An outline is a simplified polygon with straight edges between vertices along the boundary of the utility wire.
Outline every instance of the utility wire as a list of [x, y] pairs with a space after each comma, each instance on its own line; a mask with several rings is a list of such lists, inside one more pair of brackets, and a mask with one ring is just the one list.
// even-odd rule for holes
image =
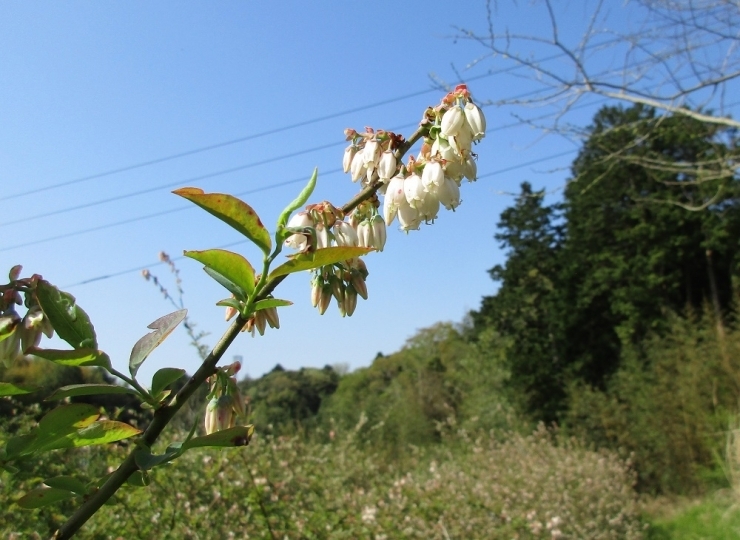
[[[8, 200], [35, 194], [92, 180], [189, 156], [278, 133], [369, 109], [438, 91], [434, 87], [354, 108], [329, 114], [280, 127], [226, 141], [152, 159], [74, 179], [22, 192], [1, 196], [0, 201]], [[465, 83], [526, 68], [519, 64], [496, 70], [490, 70], [483, 74], [466, 78]], [[593, 44], [588, 48], [599, 48], [620, 42], [619, 38], [615, 37], [602, 43]], [[566, 56], [565, 52], [543, 57], [539, 62], [546, 62]]]
[[[74, 179], [23, 192], [16, 193], [0, 197], [0, 201], [8, 200], [35, 194], [117, 174], [213, 150], [305, 126], [331, 119], [389, 104], [430, 93], [439, 90], [435, 88], [429, 88], [400, 96], [361, 106], [321, 116], [230, 140], [152, 159]], [[514, 68], [508, 68], [503, 70], [489, 72], [466, 79], [470, 81], [478, 80], [509, 71]]]
[[[575, 153], [575, 149], [543, 157], [487, 173], [479, 176], [478, 179], [486, 178], [529, 166]], [[83, 285], [116, 277], [162, 264], [164, 263], [159, 261], [151, 264], [127, 269], [86, 279], [79, 282], [63, 286], [62, 288], [66, 289]], [[216, 249], [222, 249], [244, 243], [247, 241], [245, 239], [216, 247]], [[185, 256], [170, 257], [172, 261], [185, 260]], [[272, 189], [272, 185], [262, 189]], [[342, 169], [337, 169], [331, 172], [337, 172]], [[296, 182], [296, 180], [289, 182], [292, 183]]]
[[[14, 219], [0, 223], [0, 228], [36, 220], [52, 216], [96, 206], [154, 192], [161, 190], [179, 186], [185, 183], [199, 181], [287, 159], [294, 156], [303, 155], [345, 144], [345, 141], [334, 142], [269, 158], [182, 180], [150, 187], [145, 189], [85, 203]], [[522, 125], [526, 122], [518, 121], [518, 122], [489, 129], [489, 133]], [[399, 131], [415, 125], [415, 122], [391, 128], [391, 131]], [[539, 92], [538, 90], [523, 93], [511, 99], [518, 99], [530, 96]], [[535, 120], [546, 118], [551, 115], [546, 115]], [[582, 106], [591, 106], [594, 104], [586, 104]]]

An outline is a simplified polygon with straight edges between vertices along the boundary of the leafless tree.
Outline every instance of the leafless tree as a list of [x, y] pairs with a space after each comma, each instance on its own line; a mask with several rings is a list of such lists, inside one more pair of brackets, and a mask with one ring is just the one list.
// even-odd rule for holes
[[[649, 106], [659, 113], [650, 121], [656, 128], [666, 116], [683, 115], [712, 127], [712, 137], [726, 150], [714, 154], [722, 158], [699, 163], [671, 161], [658, 155], [641, 158], [641, 165], [652, 170], [675, 173], [680, 182], [711, 183], [737, 174], [739, 157], [734, 140], [740, 122], [728, 114], [740, 99], [740, 2], [736, 0], [629, 0], [623, 4], [601, 0], [585, 4], [582, 30], [573, 36], [573, 13], [562, 15], [563, 3], [543, 0], [519, 8], [527, 10], [527, 20], [548, 20], [548, 30], [544, 36], [498, 28], [497, 4], [487, 0], [487, 29], [483, 32], [459, 28], [458, 39], [473, 40], [481, 45], [484, 53], [467, 66], [491, 65], [528, 79], [534, 84], [531, 92], [514, 98], [502, 96], [491, 100], [491, 104], [515, 106], [518, 118], [545, 130], [578, 137], [590, 135], [568, 124], [569, 114], [586, 103], [594, 104], [594, 98]], [[709, 195], [701, 205], [684, 205], [693, 210], [704, 208], [719, 198], [720, 188], [715, 195]], [[532, 117], [523, 112], [534, 106], [544, 107], [548, 114]], [[608, 159], [636, 159], [626, 147], [624, 152], [612, 153]]]

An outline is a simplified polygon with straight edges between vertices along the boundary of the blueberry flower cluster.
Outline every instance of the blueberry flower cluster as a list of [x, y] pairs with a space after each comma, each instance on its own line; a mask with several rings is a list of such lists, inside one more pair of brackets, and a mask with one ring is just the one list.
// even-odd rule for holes
[[389, 132], [367, 129], [362, 135], [354, 130], [346, 130], [347, 138], [352, 141], [344, 155], [344, 171], [350, 173], [353, 181], [362, 180], [364, 184], [380, 181], [383, 185], [379, 191], [385, 195], [383, 210], [385, 224], [390, 225], [397, 217], [403, 231], [417, 230], [422, 222], [433, 223], [441, 206], [453, 211], [461, 203], [460, 186], [464, 177], [473, 182], [477, 177], [477, 155], [472, 152], [472, 145], [485, 136], [486, 122], [483, 112], [472, 100], [466, 85], [460, 85], [446, 95], [438, 106], [427, 110], [423, 122], [430, 126], [418, 157], [410, 156], [406, 164], [398, 164], [394, 149], [403, 142], [403, 138]]
[[[378, 210], [379, 202], [375, 198], [359, 204], [348, 216], [327, 201], [307, 206], [305, 211], [295, 214], [287, 224], [287, 228], [295, 232], [285, 242], [287, 246], [306, 252], [329, 247], [368, 247], [382, 252], [386, 241], [386, 225]], [[312, 305], [322, 314], [327, 310], [332, 298], [336, 300], [341, 316], [351, 316], [356, 308], [358, 296], [367, 299], [366, 280], [368, 273], [365, 263], [359, 258], [352, 258], [342, 262], [324, 266], [313, 271], [311, 294]]]

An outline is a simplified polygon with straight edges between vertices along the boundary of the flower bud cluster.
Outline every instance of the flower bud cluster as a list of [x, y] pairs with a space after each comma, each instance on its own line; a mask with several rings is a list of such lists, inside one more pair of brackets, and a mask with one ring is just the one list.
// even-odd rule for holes
[[234, 427], [238, 418], [246, 415], [244, 400], [238, 387], [235, 375], [242, 366], [238, 361], [224, 368], [218, 368], [217, 373], [209, 378], [210, 388], [205, 416], [205, 429], [207, 435], [215, 432]]
[[[388, 226], [398, 217], [401, 229], [405, 231], [418, 229], [421, 223], [434, 223], [441, 206], [453, 211], [461, 203], [460, 188], [463, 177], [473, 182], [477, 177], [477, 156], [472, 151], [472, 144], [485, 137], [486, 121], [483, 112], [472, 100], [466, 85], [460, 85], [446, 95], [438, 106], [427, 110], [422, 125], [429, 124], [428, 132], [418, 157], [410, 156], [407, 165], [397, 163], [395, 156], [382, 163], [379, 157], [376, 166], [374, 157], [378, 152], [376, 142], [387, 132], [375, 132], [368, 127], [366, 133], [361, 135], [353, 130], [346, 131], [352, 143], [345, 151], [345, 172], [350, 172], [354, 182], [361, 178], [360, 160], [365, 166], [365, 182], [380, 180], [384, 185], [379, 189], [385, 196], [383, 207], [384, 221]], [[388, 136], [388, 147], [402, 143], [401, 138]]]
[[[306, 252], [329, 247], [367, 247], [381, 252], [384, 248], [387, 236], [385, 222], [378, 211], [379, 201], [375, 197], [358, 205], [345, 221], [343, 212], [327, 202], [307, 206], [305, 211], [294, 215], [286, 225], [296, 232], [286, 240], [286, 245]], [[365, 283], [368, 273], [365, 263], [359, 258], [353, 258], [342, 262], [321, 267], [313, 271], [314, 275], [311, 281], [311, 302], [321, 315], [325, 313], [334, 297], [342, 316], [351, 316], [356, 309], [358, 296], [367, 299], [367, 288]]]
[[316, 250], [334, 246], [345, 247], [369, 247], [381, 252], [385, 246], [386, 236], [385, 225], [377, 210], [379, 204], [376, 198], [374, 201], [365, 202], [353, 211], [349, 221], [344, 221], [344, 213], [326, 201], [320, 203], [307, 206], [306, 210], [293, 215], [287, 224], [287, 229], [293, 232], [285, 241], [286, 245], [303, 252], [311, 252]]
[[366, 283], [368, 272], [367, 268], [363, 260], [359, 258], [353, 258], [338, 264], [324, 266], [314, 271], [314, 276], [311, 282], [311, 304], [318, 309], [319, 313], [323, 315], [334, 298], [342, 316], [352, 316], [356, 308], [358, 295], [364, 299], [368, 298]]
[[[262, 337], [268, 325], [272, 328], [276, 329], [280, 329], [280, 324], [278, 312], [276, 307], [268, 307], [257, 311], [250, 316], [242, 328], [242, 332], [249, 331], [254, 337], [256, 329]], [[225, 320], [229, 322], [238, 312], [237, 308], [232, 306], [227, 306], [225, 312]], [[255, 276], [255, 282], [259, 282], [261, 275]], [[274, 298], [270, 294], [266, 299]], [[232, 294], [232, 299], [236, 298]]]
[[[34, 286], [39, 276], [26, 279], [20, 279], [20, 273], [23, 268], [19, 265], [12, 268], [9, 273], [9, 284], [0, 287], [0, 338], [4, 338], [0, 343], [0, 359], [7, 367], [24, 356], [26, 350], [39, 345], [42, 333], [51, 338], [53, 334], [53, 329], [50, 322], [44, 315], [33, 293]], [[16, 306], [22, 305], [26, 308], [26, 312], [22, 319], [16, 310]]]
[[351, 129], [345, 130], [346, 139], [352, 143], [345, 150], [343, 160], [343, 169], [345, 173], [350, 173], [353, 182], [361, 181], [362, 186], [368, 185], [378, 179], [386, 184], [395, 173], [397, 168], [397, 158], [394, 151], [404, 142], [403, 137], [394, 133], [380, 130], [376, 132], [371, 128], [367, 128], [363, 134]]

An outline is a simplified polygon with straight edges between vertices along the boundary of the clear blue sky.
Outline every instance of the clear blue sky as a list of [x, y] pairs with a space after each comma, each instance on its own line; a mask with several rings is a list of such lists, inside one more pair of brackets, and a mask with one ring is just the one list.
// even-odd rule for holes
[[[22, 263], [26, 274], [37, 273], [74, 294], [95, 323], [101, 346], [123, 370], [132, 346], [151, 321], [172, 310], [138, 271], [145, 266], [174, 288], [156, 254], [162, 250], [177, 258], [184, 250], [218, 247], [240, 240], [230, 228], [169, 192], [186, 185], [241, 195], [269, 225], [318, 166], [319, 182], [313, 201], [327, 199], [341, 206], [358, 188], [340, 171], [344, 128], [369, 126], [410, 134], [426, 106], [436, 104], [444, 92], [433, 89], [430, 73], [454, 85], [462, 74], [477, 101], [512, 97], [531, 88], [526, 79], [504, 74], [483, 75], [497, 66], [488, 60], [467, 71], [464, 66], [484, 52], [478, 44], [452, 39], [455, 25], [485, 31], [485, 2], [374, 2], [276, 2], [7, 2], [0, 7], [0, 197], [34, 192], [2, 201], [0, 224], [0, 268]], [[462, 186], [462, 204], [454, 214], [443, 210], [437, 223], [407, 235], [392, 229], [385, 252], [367, 256], [369, 301], [361, 301], [353, 318], [341, 318], [333, 305], [322, 318], [309, 304], [309, 274], [292, 276], [277, 292], [296, 304], [281, 310], [282, 328], [263, 337], [239, 336], [229, 355], [242, 355], [247, 374], [257, 377], [280, 362], [286, 369], [346, 362], [353, 368], [369, 364], [377, 352], [392, 353], [418, 329], [442, 320], [459, 321], [496, 287], [485, 272], [504, 258], [493, 238], [496, 221], [523, 179], [553, 191], [562, 186], [577, 147], [561, 138], [549, 137], [518, 123], [509, 110], [487, 107], [489, 134], [478, 147], [480, 181]], [[213, 345], [224, 329], [223, 310], [214, 303], [228, 295], [191, 260], [179, 260], [190, 315]], [[198, 360], [180, 329], [143, 366], [144, 379], [161, 366], [178, 366], [194, 372]], [[499, 20], [537, 33], [547, 25], [526, 9], [512, 10], [500, 3]], [[249, 140], [159, 163], [77, 182], [82, 178], [249, 136]], [[565, 30], [576, 39], [588, 16], [588, 4], [571, 10]], [[244, 242], [232, 248], [257, 262], [256, 252]], [[575, 119], [585, 125], [595, 109], [591, 108]]]

